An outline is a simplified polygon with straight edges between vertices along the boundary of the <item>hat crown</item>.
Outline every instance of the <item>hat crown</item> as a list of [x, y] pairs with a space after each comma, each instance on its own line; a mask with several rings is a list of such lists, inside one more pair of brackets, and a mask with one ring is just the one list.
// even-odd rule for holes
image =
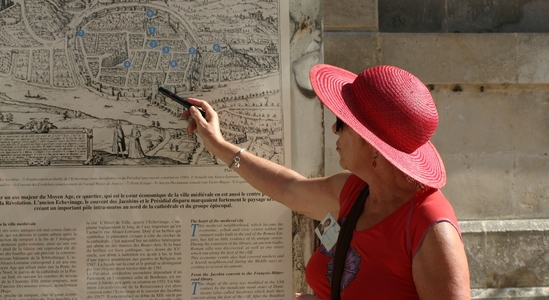
[[365, 126], [379, 138], [392, 147], [406, 153], [411, 153], [429, 141], [435, 131], [438, 124], [438, 115], [436, 106], [428, 89], [419, 79], [407, 71], [391, 66], [378, 66], [366, 70], [359, 74], [350, 86], [354, 103], [347, 103], [354, 107], [353, 112], [357, 120]]

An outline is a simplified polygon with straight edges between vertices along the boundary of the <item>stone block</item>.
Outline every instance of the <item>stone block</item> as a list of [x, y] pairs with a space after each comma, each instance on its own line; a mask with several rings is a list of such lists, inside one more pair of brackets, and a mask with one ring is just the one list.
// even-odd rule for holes
[[417, 76], [424, 82], [428, 84], [447, 83], [517, 83], [517, 34], [444, 34], [428, 33], [424, 34], [384, 33], [381, 36], [381, 49], [382, 63], [397, 66], [409, 71]]
[[324, 36], [324, 48], [325, 52], [324, 63], [335, 65], [358, 74], [365, 69], [380, 64], [379, 35], [378, 33], [363, 32], [347, 33], [334, 33], [326, 32]]
[[481, 93], [477, 86], [465, 85], [462, 92], [454, 92], [448, 87], [435, 88], [432, 93], [438, 107], [440, 119], [439, 126], [432, 140], [445, 162], [448, 178], [447, 185], [442, 189], [453, 204], [459, 218], [465, 219], [500, 218], [549, 218], [549, 137], [547, 133], [549, 128], [549, 92], [543, 88], [531, 89], [517, 85], [501, 88], [486, 87]]
[[514, 163], [514, 159], [504, 156], [480, 156], [472, 157], [465, 155], [450, 155], [448, 156], [442, 155], [445, 165], [447, 173], [447, 184], [441, 189], [454, 208], [457, 217], [461, 220], [484, 219], [511, 218], [515, 217], [513, 192], [511, 171]]
[[483, 1], [473, 0], [447, 0], [447, 32], [467, 32], [471, 33], [478, 32], [549, 32], [549, 23], [545, 21], [547, 13], [549, 12], [549, 2], [542, 0]]
[[438, 149], [443, 154], [461, 154], [471, 156], [491, 154], [504, 154], [515, 153], [519, 155], [545, 155], [549, 150], [549, 137], [547, 133], [549, 128], [549, 90], [542, 88], [532, 89], [518, 85], [505, 87], [486, 86], [481, 93], [479, 86], [464, 86], [459, 88], [463, 91], [455, 92], [449, 87], [437, 87], [432, 91], [439, 113], [439, 126], [433, 138]]
[[433, 0], [410, 0], [406, 1], [398, 0], [378, 0], [379, 14], [379, 26], [381, 32], [445, 32], [444, 26], [446, 12], [445, 1]]
[[518, 83], [549, 83], [549, 34], [545, 33], [544, 34], [538, 33], [540, 34], [519, 34], [518, 37], [517, 57], [518, 65]]
[[324, 0], [324, 27], [326, 31], [337, 30], [365, 30], [378, 31], [378, 15], [377, 0]]
[[[469, 267], [470, 277], [470, 284], [472, 289], [485, 287], [485, 276], [486, 272], [485, 261], [485, 254], [486, 250], [485, 245], [485, 234], [476, 232], [468, 233], [463, 232], [463, 238]], [[463, 231], [465, 229], [461, 226]]]
[[473, 291], [474, 299], [539, 299], [535, 297], [549, 296], [549, 250], [547, 246], [549, 239], [549, 219], [525, 219], [519, 220], [459, 221], [463, 236], [464, 244], [468, 259], [471, 277], [471, 287]]
[[456, 32], [467, 33], [549, 32], [549, 23], [545, 21], [549, 10], [549, 2], [541, 0], [480, 1], [476, 0], [454, 0], [440, 1], [410, 0], [406, 1], [396, 0], [378, 0], [380, 31], [385, 32], [412, 32], [416, 33], [423, 32], [452, 33]]
[[486, 239], [486, 249], [484, 265], [486, 272], [486, 287], [491, 288], [520, 287], [527, 287], [548, 286], [549, 265], [545, 260], [545, 256], [548, 255], [545, 238], [543, 232], [504, 232], [487, 234]]
[[515, 23], [519, 21], [521, 17], [520, 1], [489, 1], [467, 0], [447, 0], [447, 32], [465, 32], [469, 33], [488, 32], [502, 32], [501, 27], [506, 25]]
[[549, 287], [530, 287], [528, 288], [501, 288], [503, 289], [486, 288], [472, 289], [471, 294], [473, 299], [505, 300], [545, 300], [549, 298]]
[[538, 218], [549, 218], [549, 155], [546, 153], [539, 156], [527, 156], [517, 158], [516, 165], [516, 169], [513, 174], [514, 196], [517, 203], [515, 209], [516, 216], [528, 216]]
[[324, 32], [325, 62], [358, 72], [366, 68], [381, 64], [395, 65], [411, 72], [427, 84], [516, 84], [544, 84], [549, 82], [549, 45], [549, 34], [518, 34], [512, 33], [490, 34], [465, 34], [407, 33], [384, 33], [357, 31], [344, 32]]

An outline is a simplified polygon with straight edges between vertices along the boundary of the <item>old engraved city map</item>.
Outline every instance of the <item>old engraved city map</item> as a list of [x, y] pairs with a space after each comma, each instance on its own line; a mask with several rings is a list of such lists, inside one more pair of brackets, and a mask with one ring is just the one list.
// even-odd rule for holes
[[219, 162], [203, 148], [199, 136], [185, 133], [187, 122], [179, 117], [184, 108], [157, 91], [162, 86], [182, 96], [205, 99], [218, 111], [225, 138], [264, 158], [283, 164], [283, 122], [280, 75], [279, 2], [271, 0], [198, 0], [157, 1], [105, 0], [0, 0], [0, 145], [0, 167], [72, 165], [106, 166], [121, 165], [213, 165]]

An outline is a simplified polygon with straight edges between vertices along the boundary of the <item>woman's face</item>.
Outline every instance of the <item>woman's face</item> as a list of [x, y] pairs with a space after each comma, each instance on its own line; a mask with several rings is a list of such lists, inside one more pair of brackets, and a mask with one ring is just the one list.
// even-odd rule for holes
[[337, 132], [335, 122], [332, 127], [333, 132], [339, 137], [336, 143], [336, 149], [340, 156], [340, 166], [344, 169], [348, 170], [354, 173], [358, 170], [371, 163], [372, 162], [368, 159], [372, 157], [372, 153], [373, 148], [359, 135], [351, 128], [344, 123]]

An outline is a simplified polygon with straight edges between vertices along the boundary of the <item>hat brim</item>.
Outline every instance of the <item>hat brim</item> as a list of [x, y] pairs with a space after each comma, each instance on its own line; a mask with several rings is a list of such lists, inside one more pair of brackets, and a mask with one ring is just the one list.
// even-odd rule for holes
[[352, 95], [345, 86], [353, 83], [357, 75], [344, 69], [329, 65], [324, 64], [314, 65], [310, 72], [310, 78], [312, 86], [315, 92], [324, 105], [346, 124], [375, 148], [390, 162], [402, 172], [421, 183], [427, 186], [435, 188], [440, 188], [444, 186], [446, 182], [446, 174], [443, 162], [438, 152], [433, 144], [429, 140], [424, 144], [414, 151], [410, 153], [403, 152], [389, 145], [379, 138], [352, 113], [360, 108], [354, 106], [355, 101]]

